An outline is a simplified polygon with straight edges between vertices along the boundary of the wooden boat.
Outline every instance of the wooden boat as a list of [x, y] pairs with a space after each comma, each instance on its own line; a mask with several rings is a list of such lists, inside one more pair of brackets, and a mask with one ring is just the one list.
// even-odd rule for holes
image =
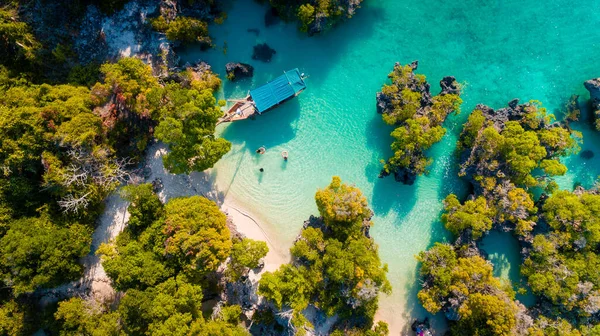
[[234, 103], [226, 112], [224, 116], [220, 118], [218, 123], [227, 122], [231, 122], [246, 119], [255, 114], [256, 110], [254, 103], [250, 95], [243, 99], [231, 100], [229, 101]]
[[304, 74], [301, 74], [297, 68], [289, 71], [260, 87], [250, 91], [248, 95], [242, 99], [233, 99], [228, 101], [233, 103], [219, 120], [217, 124], [242, 120], [246, 119], [254, 115], [259, 115], [300, 94], [306, 87]]

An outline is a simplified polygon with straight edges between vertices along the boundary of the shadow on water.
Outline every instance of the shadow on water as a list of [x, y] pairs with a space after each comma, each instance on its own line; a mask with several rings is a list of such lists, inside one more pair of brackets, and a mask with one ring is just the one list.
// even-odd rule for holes
[[478, 245], [485, 252], [488, 260], [494, 265], [493, 275], [502, 279], [509, 280], [515, 290], [522, 288], [528, 291], [526, 294], [517, 294], [515, 298], [525, 305], [529, 307], [536, 303], [536, 297], [532, 294], [527, 284], [527, 279], [521, 276], [520, 269], [522, 262], [519, 243], [515, 237], [509, 232], [503, 232], [496, 230], [492, 230], [484, 237]]
[[399, 218], [405, 218], [406, 215], [409, 214], [415, 205], [417, 200], [415, 193], [415, 186], [405, 185], [394, 180], [393, 176], [387, 176], [389, 177], [379, 179], [374, 183], [373, 196], [371, 202], [374, 212], [379, 216], [386, 216], [392, 208], [397, 212]]
[[587, 103], [587, 97], [583, 103], [580, 100], [581, 114], [579, 121], [570, 123], [575, 130], [582, 132], [583, 138], [583, 144], [581, 144], [581, 151], [578, 153], [562, 160], [567, 165], [568, 171], [565, 177], [570, 177], [569, 183], [560, 183], [566, 179], [562, 177], [557, 178], [561, 187], [570, 190], [581, 184], [584, 188], [591, 188], [597, 180], [600, 173], [600, 151], [598, 151], [597, 144], [600, 143], [600, 133], [594, 127], [593, 114]]
[[[443, 312], [433, 315], [425, 310], [417, 297], [417, 294], [421, 288], [422, 280], [419, 275], [420, 269], [420, 265], [418, 262], [414, 269], [405, 275], [408, 278], [412, 278], [416, 280], [406, 283], [406, 295], [407, 299], [405, 302], [404, 313], [403, 318], [407, 321], [401, 334], [404, 335], [410, 335], [414, 333], [411, 330], [411, 324], [415, 319], [422, 320], [427, 317], [429, 318], [432, 329], [438, 331], [445, 330], [447, 327]], [[424, 251], [429, 249], [437, 242], [443, 243], [448, 242], [452, 239], [448, 231], [444, 229], [441, 221], [437, 220], [432, 226], [433, 228], [431, 236], [427, 246]], [[435, 218], [440, 218], [442, 211], [440, 211]]]
[[294, 138], [296, 133], [296, 129], [294, 123], [298, 118], [300, 114], [300, 106], [297, 99], [292, 99], [275, 109], [258, 116], [254, 119], [249, 119], [232, 123], [224, 131], [222, 136], [230, 141], [234, 144], [244, 144], [247, 151], [254, 151], [264, 145], [267, 149], [287, 142]]

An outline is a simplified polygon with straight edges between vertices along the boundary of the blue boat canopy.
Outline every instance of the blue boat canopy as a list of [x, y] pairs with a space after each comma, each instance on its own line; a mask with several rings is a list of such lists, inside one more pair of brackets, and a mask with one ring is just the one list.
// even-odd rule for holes
[[260, 87], [250, 91], [250, 95], [255, 104], [258, 113], [262, 113], [282, 102], [294, 96], [299, 92], [305, 89], [306, 86], [301, 74], [297, 68], [292, 70], [286, 71], [280, 76]]

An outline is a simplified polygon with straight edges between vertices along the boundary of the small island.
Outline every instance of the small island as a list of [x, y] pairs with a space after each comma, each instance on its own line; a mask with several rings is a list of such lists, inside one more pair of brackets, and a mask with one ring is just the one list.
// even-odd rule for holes
[[396, 181], [411, 185], [415, 182], [416, 177], [427, 172], [427, 167], [432, 163], [432, 159], [428, 158], [425, 153], [432, 145], [440, 141], [446, 131], [442, 125], [448, 115], [452, 112], [459, 113], [462, 101], [460, 97], [460, 86], [454, 77], [445, 77], [440, 81], [441, 91], [437, 96], [432, 96], [430, 92], [430, 85], [426, 80], [425, 76], [414, 73], [418, 66], [418, 62], [416, 61], [408, 65], [395, 64], [394, 69], [388, 76], [392, 83], [383, 86], [382, 91], [377, 94], [377, 112], [381, 114], [385, 123], [397, 127], [391, 134], [394, 140], [391, 146], [394, 156], [386, 161], [379, 177], [383, 177], [393, 174]]

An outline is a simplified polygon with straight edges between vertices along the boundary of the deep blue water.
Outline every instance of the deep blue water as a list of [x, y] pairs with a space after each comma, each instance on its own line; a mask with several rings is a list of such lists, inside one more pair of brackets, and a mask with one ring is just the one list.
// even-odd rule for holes
[[[308, 89], [296, 99], [259, 118], [218, 128], [222, 135], [233, 143], [233, 149], [216, 167], [216, 180], [223, 191], [241, 201], [269, 225], [284, 243], [280, 249], [287, 249], [309, 214], [315, 214], [314, 193], [318, 188], [326, 186], [333, 175], [340, 175], [345, 182], [356, 184], [366, 194], [375, 213], [373, 234], [380, 247], [382, 257], [389, 265], [394, 294], [382, 300], [382, 316], [396, 329], [412, 317], [425, 315], [415, 296], [418, 285], [414, 255], [437, 241], [451, 239], [439, 221], [442, 200], [450, 192], [465, 194], [465, 185], [457, 178], [453, 153], [461, 125], [475, 105], [482, 103], [499, 109], [513, 98], [541, 100], [558, 117], [571, 94], [581, 94], [582, 104], [589, 98], [582, 84], [584, 80], [600, 76], [600, 1], [534, 0], [509, 1], [367, 0], [354, 18], [324, 35], [310, 38], [296, 31], [295, 25], [279, 24], [266, 29], [263, 19], [266, 8], [250, 0], [237, 0], [230, 6], [225, 24], [210, 28], [217, 48], [206, 53], [190, 48], [181, 54], [184, 61], [207, 60], [217, 73], [224, 74], [224, 63], [231, 61], [248, 62], [256, 68], [253, 80], [225, 84], [221, 96], [226, 98], [241, 97], [250, 89], [271, 79], [288, 69], [297, 67], [308, 75]], [[380, 161], [390, 155], [391, 128], [383, 123], [375, 108], [375, 96], [395, 62], [407, 63], [419, 59], [419, 72], [427, 76], [434, 94], [439, 92], [438, 82], [443, 76], [452, 75], [465, 85], [462, 112], [446, 120], [447, 136], [429, 152], [435, 159], [428, 176], [419, 177], [414, 186], [399, 185], [391, 178], [379, 179]], [[575, 126], [584, 132], [584, 149], [592, 149], [597, 155], [589, 161], [576, 156], [568, 159], [569, 174], [559, 179], [561, 187], [570, 189], [577, 182], [589, 186], [600, 173], [599, 136], [584, 123]], [[515, 244], [497, 243], [492, 260], [500, 269], [508, 266], [511, 270], [499, 273], [518, 283], [518, 255]], [[252, 46], [265, 41], [277, 51], [271, 63], [263, 63], [251, 60]], [[259, 146], [267, 146], [267, 153], [259, 157], [253, 153]], [[283, 149], [289, 152], [290, 160], [285, 164], [279, 155]], [[247, 29], [260, 29], [257, 36]]]

